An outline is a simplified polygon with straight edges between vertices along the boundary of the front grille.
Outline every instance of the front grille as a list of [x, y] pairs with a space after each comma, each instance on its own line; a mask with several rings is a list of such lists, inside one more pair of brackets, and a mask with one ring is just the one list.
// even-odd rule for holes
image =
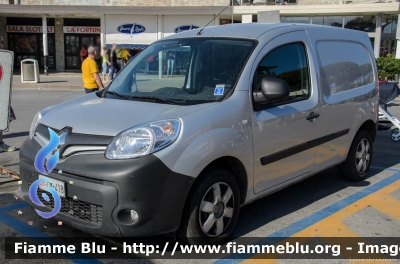
[[[73, 199], [68, 197], [67, 198], [61, 197], [61, 207], [60, 212], [82, 220], [88, 222], [94, 223], [101, 224], [102, 220], [102, 206], [95, 205], [82, 201]], [[39, 188], [38, 187], [37, 192], [39, 200], [47, 207], [53, 209], [54, 207], [54, 199], [50, 193]], [[43, 192], [47, 194], [49, 198], [48, 203], [42, 196]]]

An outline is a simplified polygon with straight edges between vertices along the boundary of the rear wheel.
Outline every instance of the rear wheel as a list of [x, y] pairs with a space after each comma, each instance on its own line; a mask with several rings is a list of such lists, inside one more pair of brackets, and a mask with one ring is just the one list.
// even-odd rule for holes
[[224, 242], [229, 236], [233, 230], [239, 215], [240, 203], [240, 194], [238, 185], [233, 175], [224, 169], [215, 168], [206, 172], [200, 183], [196, 186], [192, 195], [188, 199], [183, 215], [181, 225], [177, 233], [178, 236], [183, 242], [191, 244], [219, 244]]
[[373, 148], [371, 134], [364, 130], [360, 130], [357, 134], [354, 139], [350, 148], [347, 158], [339, 167], [341, 173], [344, 178], [348, 180], [355, 181], [359, 181], [364, 179], [369, 169], [372, 159], [372, 154]]

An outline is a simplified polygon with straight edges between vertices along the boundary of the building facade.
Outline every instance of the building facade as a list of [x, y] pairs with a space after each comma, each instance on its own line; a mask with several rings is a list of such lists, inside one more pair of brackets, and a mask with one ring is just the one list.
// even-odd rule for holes
[[350, 0], [254, 0], [252, 5], [246, 0], [236, 1], [232, 7], [230, 0], [146, 0], [80, 0], [59, 1], [47, 0], [0, 0], [0, 33], [5, 39], [5, 48], [15, 51], [15, 59], [14, 66], [19, 69], [21, 59], [32, 58], [39, 60], [39, 64], [43, 68], [43, 37], [46, 33], [47, 40], [48, 68], [60, 71], [80, 69], [81, 60], [81, 49], [91, 44], [102, 46], [114, 43], [121, 47], [142, 48], [164, 37], [184, 31], [206, 26], [211, 26], [229, 23], [242, 23], [257, 22], [257, 15], [259, 11], [280, 11], [280, 22], [291, 23], [307, 23], [339, 27], [365, 31], [369, 35], [376, 57], [396, 52], [397, 44], [396, 36], [398, 15], [400, 14], [400, 4], [391, 0], [376, 1]]

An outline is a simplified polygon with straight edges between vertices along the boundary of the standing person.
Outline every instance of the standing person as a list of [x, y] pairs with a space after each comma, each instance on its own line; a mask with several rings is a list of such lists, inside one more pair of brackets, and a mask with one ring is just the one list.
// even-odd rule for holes
[[91, 45], [91, 46], [88, 47], [88, 57], [83, 61], [81, 69], [82, 69], [82, 77], [84, 85], [85, 92], [88, 93], [94, 92], [104, 88], [101, 79], [99, 75], [99, 72], [97, 64], [95, 60], [99, 57], [99, 52], [97, 47]]
[[117, 58], [116, 49], [117, 47], [115, 43], [114, 44], [113, 42], [112, 47], [110, 54], [110, 63], [111, 63], [109, 75], [110, 81], [112, 81], [114, 77], [114, 73], [117, 73], [119, 71], [118, 67]]
[[85, 47], [83, 46], [82, 45], [80, 52], [80, 59], [82, 64], [83, 62], [87, 57], [89, 55], [86, 53], [88, 53]]
[[115, 49], [116, 53], [117, 60], [118, 66], [118, 71], [116, 72], [119, 72], [124, 66], [124, 60], [122, 54], [123, 56], [123, 49], [121, 48], [117, 48]]
[[128, 50], [130, 49], [126, 48], [125, 48], [122, 50], [122, 54], [123, 66], [127, 65], [126, 64], [129, 59]]
[[127, 49], [128, 61], [130, 61], [134, 56], [134, 51], [131, 49]]
[[[3, 138], [3, 133], [4, 132], [0, 131], [0, 152], [11, 152], [16, 150], [16, 148], [8, 145], [4, 143]], [[15, 120], [15, 115], [13, 110], [11, 106], [10, 108], [10, 118], [9, 116], [10, 121]], [[0, 49], [3, 49], [4, 45], [4, 40], [3, 36], [0, 35]]]
[[110, 78], [109, 79], [109, 75], [107, 79], [106, 80], [106, 76], [108, 72], [109, 67], [111, 66], [110, 59], [109, 51], [107, 47], [105, 46], [103, 47], [102, 64], [102, 81], [105, 82], [109, 82]]
[[167, 78], [169, 75], [169, 71], [170, 73], [170, 77], [173, 77], [174, 64], [175, 58], [175, 53], [172, 51], [168, 51], [167, 60]]

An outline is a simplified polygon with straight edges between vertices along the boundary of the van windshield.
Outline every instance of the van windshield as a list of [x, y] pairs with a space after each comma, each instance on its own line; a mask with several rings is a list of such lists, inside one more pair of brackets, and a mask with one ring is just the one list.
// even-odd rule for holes
[[248, 58], [255, 45], [255, 41], [250, 40], [219, 38], [197, 38], [176, 39], [157, 42], [149, 46], [130, 61], [116, 77], [107, 90], [104, 96], [108, 98], [149, 101], [159, 103], [180, 104], [185, 105], [207, 103], [219, 101], [233, 89]]

